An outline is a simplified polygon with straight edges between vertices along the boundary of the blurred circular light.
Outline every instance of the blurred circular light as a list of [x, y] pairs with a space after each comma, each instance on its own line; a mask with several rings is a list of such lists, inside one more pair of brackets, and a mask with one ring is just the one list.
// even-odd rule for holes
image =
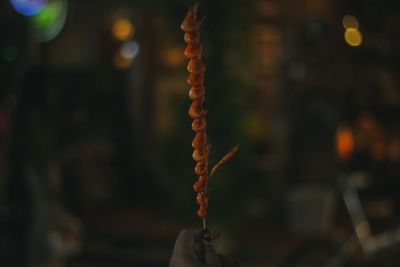
[[342, 20], [343, 27], [347, 29], [350, 28], [354, 28], [358, 29], [359, 25], [357, 18], [351, 15], [345, 15]]
[[139, 51], [139, 44], [135, 41], [127, 41], [122, 44], [121, 51], [121, 56], [127, 59], [131, 59], [135, 58]]
[[374, 138], [371, 147], [371, 155], [374, 160], [379, 161], [383, 161], [387, 154], [387, 142], [385, 139], [385, 138], [384, 134], [378, 133]]
[[365, 221], [363, 221], [357, 225], [356, 228], [356, 233], [359, 239], [362, 239], [367, 237], [370, 233], [371, 232], [369, 224]]
[[55, 38], [61, 31], [65, 23], [67, 15], [68, 8], [66, 0], [50, 0], [43, 10], [37, 14], [31, 17], [31, 27], [33, 32], [40, 41], [44, 42], [49, 41]]
[[160, 55], [162, 56], [161, 59], [164, 64], [169, 67], [179, 67], [186, 63], [185, 62], [186, 59], [183, 53], [181, 52], [185, 49], [180, 46], [177, 46], [166, 49], [164, 49], [164, 52]]
[[364, 111], [357, 119], [357, 125], [363, 130], [372, 132], [376, 127], [377, 125], [377, 123], [376, 119], [373, 114], [367, 111]]
[[23, 15], [29, 16], [34, 15], [38, 13], [44, 8], [48, 1], [49, 0], [11, 0], [11, 3], [16, 11]]
[[351, 46], [357, 46], [361, 45], [362, 41], [362, 35], [360, 31], [358, 29], [354, 28], [350, 28], [346, 29], [344, 36], [346, 43]]
[[134, 25], [127, 19], [123, 18], [119, 18], [121, 19], [116, 20], [113, 25], [112, 28], [112, 33], [115, 38], [122, 41], [126, 40], [133, 36], [135, 29]]
[[353, 152], [354, 148], [354, 137], [352, 132], [351, 129], [345, 126], [341, 126], [337, 131], [336, 138], [337, 148], [337, 152], [340, 159], [345, 160], [349, 159], [351, 156]]
[[243, 116], [241, 122], [241, 127], [248, 136], [254, 139], [260, 140], [266, 136], [267, 127], [269, 127], [267, 125], [259, 115], [254, 113], [250, 113]]
[[120, 69], [126, 69], [131, 66], [133, 62], [133, 58], [127, 58], [123, 57], [120, 51], [118, 51], [114, 56], [113, 62], [115, 66], [116, 67]]

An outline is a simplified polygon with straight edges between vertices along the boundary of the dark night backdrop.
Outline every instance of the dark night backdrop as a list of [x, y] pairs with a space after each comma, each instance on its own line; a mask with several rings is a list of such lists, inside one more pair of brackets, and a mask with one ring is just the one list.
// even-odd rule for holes
[[[211, 162], [215, 162], [239, 142], [240, 148], [236, 155], [220, 169], [210, 184], [209, 227], [223, 234], [216, 246], [218, 251], [236, 258], [245, 266], [397, 266], [399, 234], [391, 233], [393, 244], [380, 234], [400, 227], [400, 113], [399, 57], [400, 53], [400, 3], [394, 0], [262, 0], [242, 1], [202, 0], [198, 15], [205, 18], [201, 28], [201, 39], [204, 46], [206, 101], [209, 140], [211, 144]], [[201, 228], [192, 184], [196, 181], [191, 144], [193, 136], [190, 126], [186, 60], [183, 55], [185, 45], [180, 24], [193, 1], [61, 0], [1, 0], [0, 8], [0, 266], [167, 266], [176, 236], [182, 228]], [[27, 14], [36, 3], [39, 8], [34, 15]], [[391, 243], [378, 251], [379, 241]], [[30, 9], [17, 9], [30, 4]]]

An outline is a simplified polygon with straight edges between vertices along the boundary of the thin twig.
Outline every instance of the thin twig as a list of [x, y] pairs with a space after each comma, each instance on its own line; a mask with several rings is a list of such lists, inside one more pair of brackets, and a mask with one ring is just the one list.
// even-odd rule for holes
[[218, 168], [227, 161], [235, 154], [239, 147], [239, 144], [238, 144], [232, 148], [232, 150], [225, 155], [212, 169], [210, 173], [209, 178], [211, 178]]

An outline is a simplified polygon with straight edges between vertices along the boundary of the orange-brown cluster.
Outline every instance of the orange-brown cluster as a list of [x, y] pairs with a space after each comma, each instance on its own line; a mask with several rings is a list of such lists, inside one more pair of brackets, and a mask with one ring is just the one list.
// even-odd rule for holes
[[189, 60], [187, 68], [190, 74], [190, 75], [187, 81], [191, 88], [189, 92], [189, 96], [192, 101], [189, 111], [189, 116], [193, 119], [192, 126], [193, 131], [196, 132], [192, 145], [194, 150], [193, 154], [193, 158], [196, 162], [195, 173], [200, 176], [193, 186], [195, 192], [197, 192], [197, 203], [201, 206], [197, 213], [199, 217], [205, 218], [207, 211], [208, 202], [207, 193], [207, 186], [209, 177], [207, 160], [208, 161], [208, 152], [206, 125], [206, 115], [207, 111], [203, 109], [203, 104], [205, 97], [205, 92], [203, 84], [204, 79], [205, 65], [202, 60], [202, 47], [199, 42], [200, 37], [199, 28], [201, 21], [196, 20], [196, 14], [198, 6], [196, 3], [194, 6], [190, 8], [184, 20], [181, 25], [182, 30], [185, 31], [184, 40], [187, 44], [184, 54]]

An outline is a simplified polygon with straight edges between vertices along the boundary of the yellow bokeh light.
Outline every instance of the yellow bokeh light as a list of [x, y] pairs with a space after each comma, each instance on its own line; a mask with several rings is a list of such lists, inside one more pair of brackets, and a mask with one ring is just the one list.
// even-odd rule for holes
[[126, 40], [132, 37], [134, 33], [135, 29], [134, 25], [127, 19], [123, 18], [120, 18], [115, 21], [112, 27], [112, 33], [115, 38], [122, 41]]
[[242, 118], [241, 125], [242, 128], [247, 135], [254, 139], [261, 140], [266, 137], [267, 133], [267, 122], [266, 122], [257, 114], [251, 113], [246, 115]]
[[342, 20], [343, 27], [346, 29], [353, 28], [359, 29], [359, 23], [356, 17], [355, 17], [351, 15], [345, 15]]
[[360, 31], [358, 29], [354, 28], [350, 28], [346, 29], [344, 36], [346, 43], [351, 46], [357, 46], [361, 45], [362, 41], [362, 35]]
[[369, 224], [365, 221], [364, 221], [360, 223], [356, 226], [356, 233], [359, 239], [361, 239], [365, 238], [369, 236], [371, 231], [370, 228]]

